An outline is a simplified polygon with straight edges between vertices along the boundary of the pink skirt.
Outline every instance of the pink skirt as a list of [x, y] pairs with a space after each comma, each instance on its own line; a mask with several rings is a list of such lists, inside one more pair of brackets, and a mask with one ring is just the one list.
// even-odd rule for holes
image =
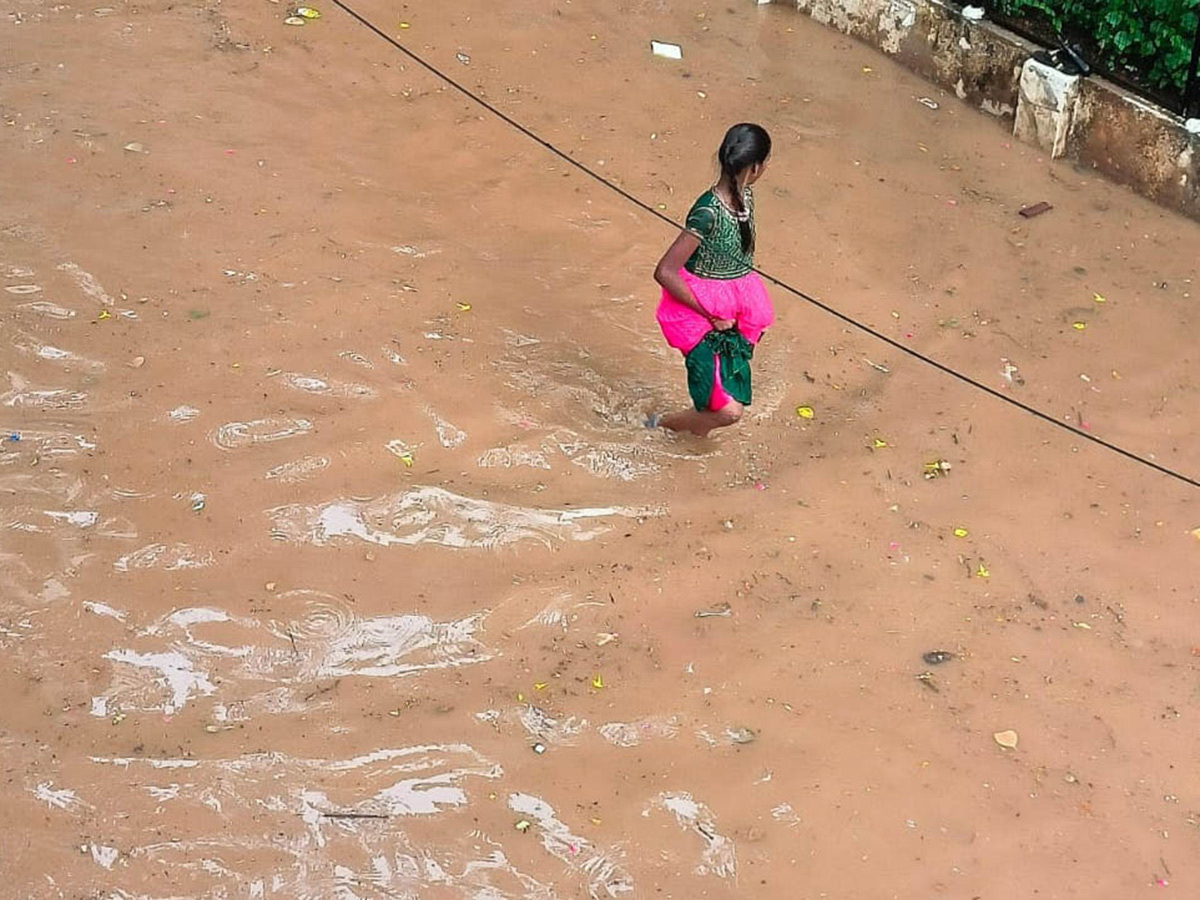
[[[762, 280], [757, 273], [751, 272], [738, 278], [725, 280], [701, 278], [681, 268], [679, 274], [691, 289], [698, 303], [716, 318], [735, 320], [740, 333], [752, 344], [758, 344], [764, 331], [774, 322], [773, 307]], [[655, 315], [668, 344], [686, 356], [712, 329], [707, 319], [676, 300], [664, 289]], [[709, 410], [720, 410], [733, 399], [722, 389], [719, 366], [715, 366], [713, 391], [709, 404]]]

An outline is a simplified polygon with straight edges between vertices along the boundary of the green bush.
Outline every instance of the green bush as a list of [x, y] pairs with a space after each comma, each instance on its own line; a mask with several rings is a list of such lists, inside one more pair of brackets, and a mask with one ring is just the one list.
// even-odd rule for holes
[[1089, 50], [1100, 55], [1094, 62], [1111, 71], [1132, 71], [1140, 82], [1151, 88], [1181, 95], [1185, 86], [1200, 8], [1200, 0], [999, 0], [998, 5], [1002, 13], [1049, 24], [1070, 36], [1076, 36], [1093, 45]]

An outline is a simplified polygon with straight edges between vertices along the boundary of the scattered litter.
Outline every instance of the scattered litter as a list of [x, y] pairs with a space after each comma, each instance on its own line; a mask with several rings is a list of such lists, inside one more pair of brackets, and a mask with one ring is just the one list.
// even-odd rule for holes
[[599, 690], [605, 687], [602, 676], [600, 674], [596, 674], [591, 681], [591, 686], [595, 689]]
[[400, 460], [406, 467], [411, 468], [414, 464], [415, 459], [413, 447], [412, 449], [403, 441], [397, 439], [388, 442], [385, 446], [386, 449]]
[[985, 14], [984, 8], [977, 6], [967, 6], [962, 9], [962, 15], [965, 20], [976, 22], [982, 20]]
[[1082, 331], [1087, 328], [1087, 324], [1081, 321], [1077, 321], [1072, 323], [1073, 328], [1078, 331]]
[[1035, 218], [1053, 209], [1052, 205], [1044, 201], [1019, 209], [1018, 214], [1027, 219]]
[[[1200, 527], [1198, 527], [1194, 529], [1189, 533], [1198, 541], [1200, 541]], [[10, 436], [10, 440], [19, 440], [19, 436], [17, 435]]]
[[1017, 732], [1010, 730], [998, 732], [993, 735], [995, 742], [1002, 747], [1009, 749], [1016, 749], [1018, 745], [1019, 739]]
[[929, 665], [940, 665], [951, 660], [956, 658], [952, 652], [941, 650], [925, 652], [921, 658]]
[[204, 510], [206, 503], [206, 494], [195, 492], [190, 497], [191, 508], [193, 512], [200, 512]]
[[885, 440], [878, 438], [874, 438], [872, 442], [872, 449], [876, 450], [888, 448], [889, 444]]
[[861, 70], [863, 74], [868, 74], [872, 73], [873, 69], [869, 66], [863, 66]]
[[517, 831], [521, 833], [527, 832], [531, 827], [531, 823], [527, 820], [519, 820], [514, 826]]
[[144, 356], [136, 356], [128, 363], [129, 367], [136, 369], [140, 368], [144, 365], [146, 360]]
[[1185, 121], [1185, 129], [1191, 134], [1200, 134], [1200, 118], [1190, 118]]
[[978, 567], [975, 573], [977, 577], [985, 579], [990, 578], [990, 571], [985, 564], [981, 562]]
[[1024, 386], [1025, 382], [1022, 376], [1019, 374], [1018, 367], [1008, 359], [1002, 359], [1003, 367], [1001, 374], [1004, 379], [1010, 384], [1020, 386]]
[[602, 647], [619, 639], [619, 635], [615, 633], [598, 633], [596, 637], [596, 643], [597, 647]]
[[469, 65], [471, 61], [470, 55], [460, 51], [455, 54], [456, 58], [461, 64], [465, 65]]
[[871, 367], [884, 374], [890, 374], [890, 369], [883, 365], [875, 363], [864, 357], [863, 361]]
[[457, 302], [456, 307], [461, 311], [465, 312], [470, 311], [472, 307], [470, 303], [462, 302]]
[[304, 26], [307, 20], [305, 18], [298, 16], [289, 16], [283, 20], [285, 25], [294, 26]]
[[917, 680], [921, 682], [923, 686], [936, 693], [940, 693], [940, 689], [934, 679], [933, 673], [926, 671], [916, 675]]
[[144, 154], [149, 152], [143, 143], [140, 142], [131, 142], [124, 145], [124, 150], [130, 152]]
[[[5, 438], [9, 442], [19, 442], [21, 438], [19, 433], [11, 433]], [[1196, 534], [1197, 538], [1200, 539], [1200, 534]], [[1200, 529], [1197, 529], [1197, 532], [1200, 532]]]
[[932, 110], [937, 110], [940, 108], [940, 104], [928, 97], [920, 97], [917, 102]]
[[813, 419], [815, 414], [813, 408], [806, 406], [799, 406], [796, 410], [796, 415], [804, 419]]
[[402, 30], [406, 30], [411, 27], [410, 23], [406, 22], [400, 22], [398, 27]]
[[540, 743], [536, 743], [531, 747], [535, 754], [541, 755], [545, 753], [547, 749], [546, 744]]
[[925, 464], [923, 474], [925, 479], [930, 480], [948, 475], [952, 468], [951, 464], [941, 459], [939, 459]]
[[953, 531], [954, 536], [960, 538], [965, 538], [969, 536], [969, 531], [965, 528], [960, 527], [956, 527]]
[[1091, 625], [1085, 622], [1073, 622], [1074, 627], [1079, 629], [1086, 630], [1092, 630]]
[[317, 19], [321, 17], [320, 11], [316, 9], [308, 7], [300, 7], [295, 10], [297, 15], [306, 19]]
[[1099, 293], [1095, 293], [1093, 299], [1095, 303], [1099, 304], [1103, 304], [1107, 302], [1105, 297]]
[[651, 40], [651, 47], [653, 55], [676, 60], [682, 60], [682, 47], [676, 44]]
[[102, 309], [99, 313], [97, 317], [98, 320], [104, 320], [108, 319], [112, 317], [111, 313], [106, 309]]
[[700, 619], [712, 617], [732, 617], [732, 606], [727, 602], [723, 602], [710, 609], [704, 609], [698, 610], [694, 613], [694, 617]]

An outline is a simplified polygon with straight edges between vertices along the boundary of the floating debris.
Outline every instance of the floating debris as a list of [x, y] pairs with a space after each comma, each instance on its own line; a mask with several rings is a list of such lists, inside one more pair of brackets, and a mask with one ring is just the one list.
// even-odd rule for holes
[[1016, 749], [1019, 742], [1019, 736], [1017, 732], [1013, 730], [1005, 730], [994, 734], [993, 737], [997, 744], [1007, 749]]

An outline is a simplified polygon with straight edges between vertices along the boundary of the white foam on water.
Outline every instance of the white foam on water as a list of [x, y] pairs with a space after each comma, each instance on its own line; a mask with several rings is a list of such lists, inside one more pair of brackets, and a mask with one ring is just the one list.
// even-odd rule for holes
[[415, 259], [423, 259], [443, 252], [439, 249], [421, 250], [410, 245], [398, 245], [390, 248], [393, 253], [400, 255], [408, 256]]
[[322, 546], [337, 543], [344, 539], [355, 539], [383, 546], [429, 543], [452, 548], [492, 548], [530, 540], [548, 547], [558, 540], [590, 541], [613, 528], [604, 520], [618, 518], [643, 518], [662, 514], [662, 508], [605, 507], [564, 510], [527, 508], [457, 495], [439, 487], [425, 486], [370, 500], [340, 499], [316, 506], [290, 505], [267, 510], [275, 536], [285, 540]]
[[113, 563], [114, 570], [121, 572], [159, 568], [169, 571], [203, 568], [213, 563], [212, 553], [199, 554], [189, 545], [181, 543], [169, 545], [161, 543], [152, 543], [132, 553], [122, 556]]
[[384, 346], [382, 352], [383, 357], [393, 364], [399, 366], [407, 365], [407, 362], [401, 354], [392, 348]]
[[124, 622], [127, 616], [127, 613], [100, 602], [90, 601], [83, 601], [82, 605], [85, 610], [99, 616], [111, 618]]
[[442, 418], [431, 408], [426, 408], [426, 413], [434, 423], [435, 429], [440, 445], [446, 449], [455, 449], [467, 440], [467, 433]]
[[147, 793], [158, 802], [166, 802], [177, 798], [180, 793], [181, 786], [175, 783], [165, 786], [146, 786]]
[[[278, 602], [294, 617], [286, 622], [263, 622], [253, 617], [235, 617], [220, 609], [202, 606], [177, 609], [138, 631], [138, 643], [128, 650], [155, 664], [114, 668], [111, 687], [103, 694], [109, 708], [152, 709], [179, 705], [172, 682], [161, 677], [163, 667], [193, 694], [216, 694], [213, 715], [217, 721], [244, 721], [252, 715], [311, 710], [313, 685], [317, 680], [347, 677], [396, 677], [486, 663], [497, 654], [477, 637], [487, 613], [477, 613], [456, 621], [437, 622], [419, 614], [360, 618], [339, 598], [305, 589], [278, 594]], [[193, 689], [190, 685], [201, 682], [216, 686], [216, 691]]]
[[[36, 445], [38, 455], [44, 458], [72, 456], [82, 451], [96, 450], [96, 444], [83, 435], [75, 434], [65, 426], [60, 427], [56, 423], [52, 425], [44, 425], [38, 429], [30, 429], [8, 425], [0, 426], [0, 438], [5, 440], [3, 446], [9, 448], [19, 455], [22, 449]], [[19, 442], [6, 441], [7, 436], [15, 433], [21, 437]]]
[[[575, 617], [571, 614], [576, 610], [591, 607], [601, 608], [606, 604], [593, 600], [576, 601], [570, 592], [562, 589], [549, 589], [541, 592], [549, 598], [542, 609], [517, 630], [533, 627], [557, 627], [566, 632]], [[521, 593], [516, 597], [510, 598], [510, 602], [520, 599]]]
[[87, 297], [106, 306], [111, 306], [115, 303], [92, 274], [83, 269], [74, 262], [67, 262], [57, 266], [58, 270], [65, 272], [71, 276], [78, 286]]
[[722, 878], [736, 879], [736, 853], [733, 841], [717, 832], [713, 815], [705, 805], [696, 801], [688, 792], [661, 794], [656, 805], [674, 814], [680, 826], [699, 835], [704, 843], [701, 860], [694, 870], [697, 875], [712, 874]]
[[88, 528], [94, 526], [99, 520], [99, 513], [95, 511], [78, 510], [76, 511], [43, 511], [43, 514], [55, 521], [62, 522], [77, 528]]
[[369, 369], [374, 369], [374, 364], [362, 354], [351, 350], [343, 350], [338, 353], [339, 358], [358, 366]]
[[351, 675], [382, 677], [405, 675], [431, 669], [450, 668], [481, 663], [492, 659], [494, 653], [474, 637], [483, 617], [477, 614], [457, 621], [438, 623], [423, 615], [403, 615], [371, 618], [349, 623], [344, 629], [332, 636], [317, 665], [318, 677], [339, 677]]
[[659, 471], [659, 466], [651, 461], [633, 458], [638, 454], [638, 449], [629, 445], [608, 444], [590, 448], [571, 459], [572, 464], [580, 467], [590, 474], [598, 477], [613, 478], [628, 482], [654, 474]]
[[127, 768], [137, 765], [144, 764], [156, 769], [193, 769], [200, 767], [200, 762], [196, 760], [164, 758], [140, 757], [118, 757], [114, 758], [98, 757], [89, 757], [90, 761], [99, 764], [107, 764]]
[[265, 478], [269, 480], [277, 480], [285, 484], [293, 484], [302, 482], [309, 479], [318, 472], [330, 466], [330, 461], [327, 457], [317, 456], [306, 456], [299, 459], [281, 464], [270, 469], [265, 474]]
[[77, 315], [76, 311], [48, 301], [35, 301], [17, 305], [18, 309], [26, 310], [45, 317], [60, 320], [67, 320], [73, 318]]
[[530, 450], [511, 445], [507, 447], [491, 448], [483, 453], [478, 459], [477, 464], [482, 468], [510, 468], [525, 467], [546, 470], [550, 470], [551, 466], [543, 449]]
[[0, 277], [7, 279], [31, 278], [35, 273], [33, 269], [23, 266], [5, 264], [0, 266]]
[[772, 818], [791, 827], [795, 827], [801, 823], [800, 817], [794, 810], [791, 804], [785, 802], [778, 805], [771, 809]]
[[674, 716], [649, 716], [629, 723], [617, 722], [608, 723], [599, 727], [598, 731], [604, 739], [615, 746], [623, 748], [633, 748], [650, 739], [674, 739], [681, 729], [678, 718]]
[[270, 416], [246, 422], [232, 422], [222, 425], [210, 435], [210, 440], [221, 449], [229, 450], [240, 449], [258, 444], [274, 442], [309, 433], [313, 428], [313, 424], [310, 420], [280, 416]]
[[612, 898], [634, 891], [633, 879], [611, 854], [601, 851], [584, 838], [577, 835], [556, 816], [554, 808], [540, 798], [526, 793], [512, 793], [508, 799], [509, 808], [531, 820], [537, 826], [543, 848], [550, 854], [567, 864], [570, 868], [587, 875], [587, 889], [589, 896], [598, 900], [602, 895]]
[[115, 848], [93, 844], [84, 846], [86, 850], [90, 851], [91, 859], [106, 870], [111, 870], [118, 859], [120, 855], [119, 851]]
[[588, 726], [587, 720], [572, 716], [562, 719], [556, 719], [540, 708], [530, 704], [517, 709], [516, 718], [525, 729], [530, 736], [557, 745], [573, 745], [578, 737]]
[[104, 654], [103, 658], [126, 665], [152, 670], [159, 673], [159, 681], [171, 692], [171, 701], [161, 707], [168, 715], [178, 711], [195, 695], [210, 696], [217, 689], [208, 679], [207, 673], [195, 669], [191, 660], [178, 651], [162, 653], [140, 653], [130, 650], [114, 650]]
[[87, 403], [87, 392], [74, 391], [63, 389], [48, 389], [30, 388], [28, 380], [10, 371], [8, 375], [11, 386], [10, 390], [0, 396], [0, 405], [16, 408], [43, 409], [79, 409]]
[[182, 424], [190, 421], [200, 415], [200, 410], [194, 407], [187, 405], [182, 405], [170, 410], [167, 414], [167, 418], [173, 422]]
[[78, 806], [86, 806], [78, 798], [74, 791], [70, 789], [55, 789], [52, 782], [42, 782], [32, 789], [33, 796], [39, 801], [47, 803], [49, 807], [64, 810], [69, 810]]
[[71, 351], [42, 343], [29, 335], [18, 334], [13, 343], [14, 349], [45, 361], [60, 363], [69, 368], [76, 368], [90, 374], [99, 374], [106, 370], [105, 362], [88, 358]]
[[376, 396], [375, 389], [363, 384], [332, 381], [321, 378], [317, 376], [291, 372], [286, 372], [279, 376], [282, 382], [288, 386], [304, 392], [316, 394], [328, 394], [342, 397], [366, 399]]

